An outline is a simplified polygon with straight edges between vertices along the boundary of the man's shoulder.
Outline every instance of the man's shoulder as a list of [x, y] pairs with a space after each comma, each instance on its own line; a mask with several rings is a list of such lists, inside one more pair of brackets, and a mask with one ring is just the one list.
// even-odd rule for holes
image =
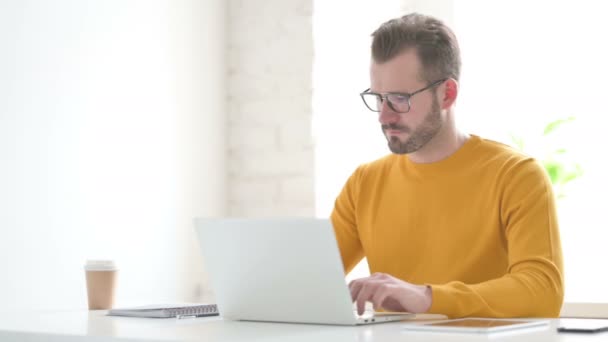
[[476, 138], [480, 140], [476, 147], [479, 155], [484, 155], [488, 157], [492, 157], [498, 160], [505, 160], [518, 161], [534, 159], [532, 157], [521, 150], [515, 147], [490, 139], [478, 137]]
[[545, 171], [539, 160], [519, 149], [500, 142], [489, 139], [479, 138], [480, 141], [477, 147], [476, 155], [482, 160], [484, 161], [485, 166], [489, 167], [498, 171], [507, 174], [519, 173], [525, 170], [539, 173]]

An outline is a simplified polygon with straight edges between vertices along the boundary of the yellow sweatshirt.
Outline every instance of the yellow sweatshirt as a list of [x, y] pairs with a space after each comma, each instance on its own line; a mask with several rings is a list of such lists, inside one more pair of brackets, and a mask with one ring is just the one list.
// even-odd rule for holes
[[411, 162], [406, 155], [390, 155], [371, 163], [360, 166], [348, 180], [337, 200], [331, 217], [344, 266], [347, 274], [365, 255], [371, 272], [387, 273], [410, 283], [430, 285], [432, 289], [432, 305], [429, 312], [444, 314], [450, 317], [558, 317], [563, 300], [563, 271], [561, 247], [551, 182], [539, 162], [507, 146], [472, 135], [462, 147], [451, 156], [437, 163], [419, 164]]

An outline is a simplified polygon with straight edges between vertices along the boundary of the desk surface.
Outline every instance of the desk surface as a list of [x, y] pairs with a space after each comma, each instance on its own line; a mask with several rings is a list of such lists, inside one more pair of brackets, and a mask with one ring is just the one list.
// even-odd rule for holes
[[54, 312], [18, 313], [0, 313], [0, 341], [133, 341], [137, 340], [174, 341], [278, 341], [350, 341], [370, 342], [377, 341], [389, 342], [394, 341], [442, 341], [467, 342], [496, 340], [505, 341], [538, 341], [542, 342], [559, 341], [608, 341], [608, 332], [596, 334], [558, 334], [555, 329], [559, 320], [553, 320], [550, 327], [539, 330], [531, 330], [523, 329], [503, 334], [435, 333], [407, 331], [403, 329], [404, 324], [418, 324], [420, 320], [387, 323], [355, 327], [276, 323], [265, 323], [225, 321], [218, 317], [189, 318], [180, 320], [174, 319], [154, 319], [105, 316], [105, 311], [58, 311]]

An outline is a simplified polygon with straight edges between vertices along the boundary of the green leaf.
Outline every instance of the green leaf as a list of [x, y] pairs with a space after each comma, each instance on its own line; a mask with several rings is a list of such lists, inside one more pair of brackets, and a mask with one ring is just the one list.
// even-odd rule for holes
[[572, 117], [567, 117], [569, 118], [555, 120], [547, 125], [544, 130], [543, 135], [547, 135], [554, 131], [558, 128], [565, 123], [573, 121], [576, 118]]
[[552, 184], [556, 184], [559, 179], [560, 172], [560, 168], [561, 168], [559, 164], [552, 162], [546, 162], [545, 161], [544, 166], [548, 173]]

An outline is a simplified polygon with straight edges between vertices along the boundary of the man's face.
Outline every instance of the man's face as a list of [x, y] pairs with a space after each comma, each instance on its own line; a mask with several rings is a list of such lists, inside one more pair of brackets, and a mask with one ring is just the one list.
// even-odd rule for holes
[[[393, 153], [404, 154], [415, 152], [427, 144], [440, 130], [443, 124], [443, 119], [439, 102], [435, 93], [435, 87], [417, 94], [410, 98], [411, 109], [406, 113], [397, 113], [390, 108], [387, 103], [383, 103], [379, 116], [381, 128], [388, 142], [388, 146]], [[411, 93], [428, 85], [429, 84], [419, 78], [421, 66], [414, 49], [411, 49], [382, 64], [372, 62], [371, 71], [371, 91], [377, 93], [397, 92], [404, 93]]]

